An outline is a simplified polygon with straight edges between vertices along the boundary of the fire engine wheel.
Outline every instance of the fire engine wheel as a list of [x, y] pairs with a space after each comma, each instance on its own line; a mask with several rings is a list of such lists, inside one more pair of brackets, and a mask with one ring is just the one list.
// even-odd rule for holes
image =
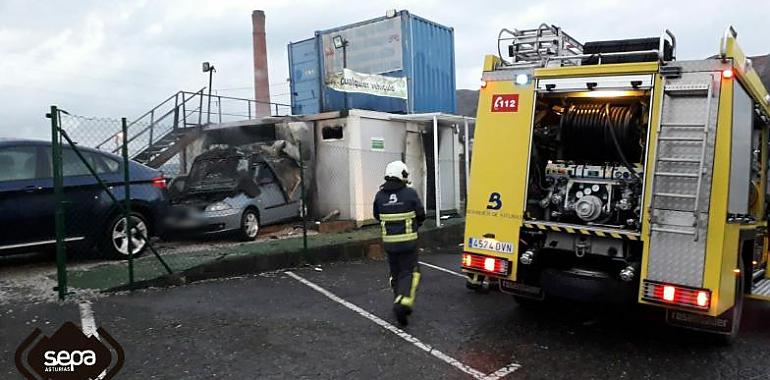
[[733, 343], [737, 337], [740, 330], [741, 321], [745, 295], [744, 290], [745, 292], [744, 286], [745, 266], [742, 259], [741, 261], [740, 266], [740, 274], [736, 276], [735, 303], [732, 309], [730, 309], [731, 317], [733, 324], [732, 331], [728, 334], [722, 334], [718, 336], [718, 343], [725, 345], [729, 345]]

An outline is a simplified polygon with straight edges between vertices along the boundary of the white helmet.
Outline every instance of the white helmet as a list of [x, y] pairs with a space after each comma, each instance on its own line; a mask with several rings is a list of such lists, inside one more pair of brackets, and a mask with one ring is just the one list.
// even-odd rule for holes
[[395, 178], [403, 181], [404, 182], [408, 182], [408, 177], [409, 173], [406, 164], [401, 161], [393, 161], [386, 166], [385, 173], [385, 178]]

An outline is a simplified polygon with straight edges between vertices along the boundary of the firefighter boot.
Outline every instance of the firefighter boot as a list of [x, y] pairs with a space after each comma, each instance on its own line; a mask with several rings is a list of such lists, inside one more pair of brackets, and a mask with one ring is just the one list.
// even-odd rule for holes
[[407, 317], [411, 312], [411, 308], [402, 304], [401, 302], [404, 296], [398, 295], [395, 299], [393, 307], [393, 311], [397, 321], [402, 326], [408, 326], [408, 321]]

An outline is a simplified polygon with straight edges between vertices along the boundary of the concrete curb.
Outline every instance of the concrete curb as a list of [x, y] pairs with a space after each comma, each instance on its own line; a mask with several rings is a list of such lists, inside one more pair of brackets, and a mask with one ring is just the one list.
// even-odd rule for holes
[[[266, 272], [286, 268], [298, 267], [304, 264], [315, 264], [329, 262], [355, 260], [366, 258], [371, 245], [381, 246], [381, 238], [374, 238], [310, 248], [306, 253], [300, 251], [292, 251], [263, 254], [242, 255], [231, 257], [229, 256], [194, 267], [181, 272], [163, 276], [153, 279], [134, 283], [133, 287], [123, 285], [108, 289], [107, 292], [122, 291], [141, 288], [174, 286], [203, 280]], [[423, 247], [448, 245], [462, 243], [465, 223], [458, 223], [439, 228], [430, 229], [420, 232], [419, 239], [419, 245]]]

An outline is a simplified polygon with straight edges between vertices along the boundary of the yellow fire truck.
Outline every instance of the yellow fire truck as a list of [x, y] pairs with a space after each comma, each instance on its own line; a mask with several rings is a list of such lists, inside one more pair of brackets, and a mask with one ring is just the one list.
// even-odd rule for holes
[[717, 57], [698, 60], [676, 60], [676, 38], [667, 29], [660, 37], [580, 43], [556, 26], [544, 24], [534, 30], [502, 30], [498, 39], [499, 55], [485, 56], [475, 132], [462, 266], [469, 289], [482, 290], [494, 284], [520, 302], [529, 304], [550, 296], [601, 302], [634, 302], [666, 308], [668, 324], [722, 334], [729, 339], [737, 334], [744, 298], [770, 299], [767, 226], [768, 201], [768, 147], [770, 96], [738, 43], [732, 26], [724, 34]]

